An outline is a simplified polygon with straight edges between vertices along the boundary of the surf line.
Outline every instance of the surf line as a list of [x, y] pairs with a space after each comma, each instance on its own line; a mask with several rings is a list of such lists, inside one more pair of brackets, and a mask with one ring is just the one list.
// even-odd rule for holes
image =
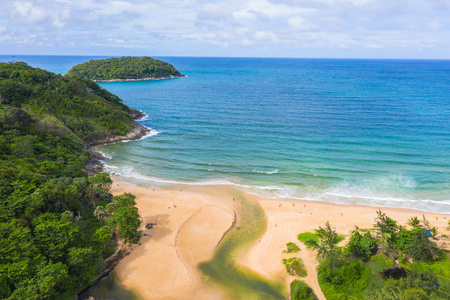
[[246, 252], [252, 244], [262, 236], [266, 230], [267, 226], [267, 219], [264, 211], [258, 203], [249, 200], [241, 193], [236, 192], [233, 196], [235, 199], [235, 210], [237, 219], [224, 236], [216, 248], [214, 255], [211, 260], [199, 264], [198, 268], [204, 280], [209, 283], [213, 283], [220, 286], [229, 295], [231, 299], [286, 299], [286, 288], [283, 283], [269, 280], [260, 274], [247, 267], [238, 264], [236, 260]]

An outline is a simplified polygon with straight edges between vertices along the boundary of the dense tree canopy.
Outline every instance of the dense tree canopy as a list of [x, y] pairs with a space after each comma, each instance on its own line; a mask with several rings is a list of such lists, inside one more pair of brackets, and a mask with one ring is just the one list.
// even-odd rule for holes
[[[450, 299], [450, 265], [449, 252], [438, 248], [435, 239], [437, 229], [431, 226], [424, 216], [422, 220], [416, 217], [410, 218], [407, 223], [413, 228], [408, 230], [379, 210], [375, 222], [374, 229], [361, 229], [357, 228], [352, 232], [347, 244], [344, 248], [337, 246], [338, 236], [327, 221], [325, 228], [319, 227], [315, 232], [315, 237], [310, 233], [298, 235], [300, 240], [318, 250], [317, 255], [319, 260], [318, 273], [318, 280], [322, 291], [327, 299], [435, 299]], [[292, 297], [296, 296], [296, 291], [291, 289]], [[309, 239], [304, 238], [309, 235]]]
[[179, 77], [183, 76], [169, 63], [149, 57], [122, 57], [120, 58], [115, 58], [92, 60], [75, 66], [67, 73], [78, 76], [82, 78], [87, 78], [93, 80], [107, 80], [157, 78], [171, 77], [169, 76]]
[[[0, 299], [72, 299], [73, 295], [87, 286], [105, 266], [104, 259], [114, 253], [117, 238], [132, 239], [138, 234], [137, 229], [140, 224], [134, 199], [131, 195], [107, 197], [111, 183], [108, 174], [103, 173], [88, 178], [84, 168], [90, 157], [83, 143], [111, 134], [124, 134], [132, 127], [131, 110], [120, 102], [119, 98], [102, 89], [96, 83], [74, 77], [57, 75], [43, 70], [32, 68], [23, 63], [0, 64], [0, 284]], [[114, 217], [114, 222], [104, 223], [93, 216], [97, 205], [110, 206], [109, 214]]]
[[70, 75], [63, 76], [39, 69], [33, 68], [22, 62], [15, 63], [0, 63], [0, 104], [7, 105], [0, 118], [1, 125], [11, 129], [24, 118], [26, 113], [18, 109], [23, 109], [35, 119], [40, 121], [37, 126], [54, 135], [66, 137], [68, 133], [74, 134], [83, 140], [88, 142], [114, 135], [123, 135], [129, 132], [133, 127], [132, 110], [122, 103], [121, 99], [89, 80]]

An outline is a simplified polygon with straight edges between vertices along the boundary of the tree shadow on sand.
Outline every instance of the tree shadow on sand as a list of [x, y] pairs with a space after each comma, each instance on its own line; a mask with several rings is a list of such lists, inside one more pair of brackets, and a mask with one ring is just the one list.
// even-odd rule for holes
[[173, 231], [166, 226], [170, 223], [168, 214], [161, 214], [159, 215], [149, 216], [144, 218], [143, 220], [143, 224], [145, 225], [149, 223], [154, 223], [155, 225], [150, 229], [143, 229], [143, 233], [150, 235], [148, 236], [143, 236], [140, 241], [145, 241], [147, 237], [151, 240], [156, 241], [162, 239], [172, 233], [172, 232]]

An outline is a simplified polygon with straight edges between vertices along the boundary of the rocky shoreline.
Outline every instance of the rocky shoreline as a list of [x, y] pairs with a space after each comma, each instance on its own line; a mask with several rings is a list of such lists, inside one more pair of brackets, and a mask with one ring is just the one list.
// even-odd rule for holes
[[123, 82], [142, 81], [150, 81], [157, 80], [172, 79], [176, 78], [187, 77], [186, 75], [181, 74], [179, 75], [172, 75], [157, 77], [152, 77], [133, 79], [120, 79], [100, 80], [92, 80], [92, 81], [100, 83], [115, 82]]
[[[118, 142], [123, 141], [138, 140], [142, 138], [148, 134], [152, 130], [134, 121], [134, 127], [128, 134], [124, 135], [114, 135], [92, 141], [86, 144], [86, 149], [90, 152], [91, 156], [90, 161], [86, 165], [86, 171], [89, 176], [93, 176], [104, 171], [104, 166], [102, 162], [103, 161], [108, 159], [100, 153], [95, 150], [95, 146], [109, 144]], [[146, 116], [146, 114], [138, 110], [131, 110], [131, 115], [134, 120], [138, 120]]]

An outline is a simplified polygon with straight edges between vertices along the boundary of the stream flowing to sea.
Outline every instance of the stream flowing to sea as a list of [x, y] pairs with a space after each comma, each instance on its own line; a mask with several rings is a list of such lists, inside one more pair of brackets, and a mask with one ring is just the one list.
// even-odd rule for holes
[[283, 283], [270, 281], [248, 268], [238, 264], [236, 260], [247, 251], [251, 244], [263, 235], [266, 229], [267, 223], [265, 213], [258, 203], [249, 202], [242, 194], [238, 193], [234, 195], [238, 208], [238, 220], [236, 224], [225, 236], [218, 246], [212, 259], [206, 262], [201, 263], [198, 268], [204, 276], [205, 280], [219, 285], [224, 288], [230, 299], [242, 300], [273, 299], [285, 299], [286, 289]]
[[[293, 198], [341, 203], [412, 208], [433, 212], [450, 213], [450, 60], [371, 60], [166, 57], [161, 57], [188, 77], [162, 81], [100, 83], [102, 87], [122, 98], [126, 105], [144, 111], [148, 116], [139, 122], [153, 129], [152, 134], [140, 141], [102, 146], [98, 149], [111, 159], [106, 162], [107, 169], [121, 180], [136, 184], [157, 186], [188, 185], [232, 185], [243, 191], [278, 200]], [[207, 278], [224, 286], [236, 299], [246, 297], [284, 299], [283, 287], [235, 264], [235, 257], [265, 229], [265, 219], [253, 205], [245, 201], [240, 229], [231, 230], [218, 247], [213, 259], [198, 266]], [[32, 66], [63, 74], [76, 64], [103, 57], [63, 56], [15, 56], [15, 61], [24, 61]], [[104, 295], [119, 287], [113, 282], [95, 287]], [[12, 56], [0, 56], [0, 61], [11, 61]], [[124, 300], [134, 296], [123, 291]], [[252, 218], [245, 214], [251, 210]]]

